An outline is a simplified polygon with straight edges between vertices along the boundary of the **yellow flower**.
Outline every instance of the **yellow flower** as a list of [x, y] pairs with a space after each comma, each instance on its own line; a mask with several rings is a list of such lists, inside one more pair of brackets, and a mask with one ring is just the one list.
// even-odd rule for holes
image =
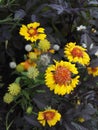
[[9, 94], [11, 93], [6, 93], [3, 98], [3, 101], [8, 104], [10, 104], [13, 100], [14, 99], [13, 95]]
[[92, 74], [94, 77], [98, 76], [98, 67], [87, 67], [88, 74]]
[[86, 53], [86, 49], [78, 45], [76, 45], [76, 43], [71, 42], [69, 43], [65, 46], [64, 51], [65, 57], [67, 57], [70, 62], [75, 62], [76, 63], [77, 62], [83, 65], [88, 65], [90, 60], [90, 58], [88, 54]]
[[38, 48], [42, 50], [43, 52], [47, 52], [50, 48], [50, 42], [46, 39], [42, 40], [41, 39], [39, 43], [38, 44]]
[[9, 93], [14, 96], [16, 96], [20, 93], [21, 89], [20, 85], [16, 83], [11, 83], [8, 88]]
[[69, 62], [60, 61], [60, 62], [55, 61], [56, 65], [52, 65], [47, 68], [45, 74], [45, 80], [47, 87], [49, 87], [50, 90], [54, 90], [54, 93], [59, 95], [63, 95], [71, 93], [72, 89], [73, 91], [74, 89], [79, 82], [78, 78], [80, 77], [77, 75], [76, 77], [75, 74], [78, 74], [77, 68], [76, 69], [75, 64], [72, 64]]
[[27, 75], [29, 78], [33, 78], [35, 81], [36, 78], [39, 74], [39, 72], [37, 68], [35, 67], [29, 67], [27, 74]]
[[38, 113], [38, 118], [37, 119], [44, 127], [46, 125], [46, 121], [47, 123], [50, 127], [56, 125], [57, 122], [60, 121], [61, 117], [61, 115], [57, 110], [53, 109], [47, 109], [44, 111], [42, 111]]
[[37, 54], [34, 52], [29, 52], [28, 57], [32, 60], [36, 60], [37, 58]]
[[78, 121], [82, 123], [86, 120], [82, 117], [79, 117], [78, 120]]
[[24, 36], [24, 37], [27, 41], [30, 40], [32, 42], [34, 42], [38, 40], [44, 40], [46, 38], [46, 34], [44, 32], [44, 28], [39, 27], [40, 25], [40, 23], [36, 22], [28, 24], [27, 23], [27, 27], [26, 25], [22, 25], [22, 28], [21, 26], [19, 34], [23, 36]]

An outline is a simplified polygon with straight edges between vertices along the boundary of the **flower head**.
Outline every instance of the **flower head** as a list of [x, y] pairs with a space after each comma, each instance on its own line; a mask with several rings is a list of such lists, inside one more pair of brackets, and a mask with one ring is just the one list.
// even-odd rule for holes
[[61, 47], [57, 44], [56, 43], [53, 47], [54, 50], [58, 51], [60, 48]]
[[21, 89], [20, 85], [16, 83], [11, 83], [8, 88], [9, 93], [14, 96], [16, 96], [20, 93]]
[[43, 52], [47, 52], [50, 48], [50, 42], [46, 39], [42, 40], [41, 39], [39, 43], [38, 44], [38, 48], [42, 50]]
[[50, 62], [50, 57], [46, 54], [44, 54], [40, 56], [40, 58], [39, 63], [44, 66], [47, 66]]
[[29, 78], [33, 78], [35, 81], [35, 79], [39, 74], [39, 72], [37, 68], [35, 67], [30, 67], [28, 70], [27, 75]]
[[16, 67], [16, 62], [13, 61], [9, 63], [10, 68], [15, 69]]
[[46, 38], [46, 34], [44, 32], [44, 28], [39, 27], [40, 25], [40, 23], [36, 22], [28, 24], [27, 23], [27, 27], [26, 25], [22, 25], [22, 28], [21, 26], [19, 34], [23, 36], [24, 36], [24, 37], [27, 41], [30, 40], [32, 42], [34, 42], [38, 40], [44, 40]]
[[64, 51], [65, 56], [67, 57], [70, 62], [75, 62], [76, 63], [77, 62], [83, 65], [88, 65], [90, 60], [90, 58], [88, 54], [86, 53], [86, 49], [78, 45], [74, 45], [77, 43], [73, 43], [71, 42], [65, 46]]
[[56, 60], [56, 64], [54, 65], [49, 66], [46, 70], [45, 77], [45, 81], [48, 88], [49, 86], [50, 90], [54, 90], [54, 93], [59, 95], [63, 95], [68, 94], [73, 90], [74, 90], [74, 89], [79, 82], [78, 78], [80, 77], [78, 76], [74, 76], [73, 78], [73, 75], [78, 74], [77, 67], [76, 69], [75, 65], [70, 63], [71, 62], [66, 62], [62, 61], [58, 62]]
[[8, 104], [10, 104], [13, 100], [14, 99], [13, 95], [9, 94], [11, 93], [6, 93], [3, 98], [3, 101]]
[[92, 76], [94, 77], [98, 76], [98, 67], [87, 67], [88, 74], [94, 75]]
[[34, 52], [29, 52], [28, 57], [30, 58], [28, 59], [35, 60], [37, 59], [37, 54]]
[[28, 53], [29, 52], [32, 50], [32, 46], [28, 44], [26, 46], [25, 44], [25, 49]]
[[53, 109], [47, 109], [44, 111], [42, 111], [38, 113], [38, 118], [37, 119], [44, 127], [46, 125], [46, 121], [47, 123], [50, 127], [56, 125], [57, 122], [60, 121], [61, 117], [61, 115], [57, 110]]

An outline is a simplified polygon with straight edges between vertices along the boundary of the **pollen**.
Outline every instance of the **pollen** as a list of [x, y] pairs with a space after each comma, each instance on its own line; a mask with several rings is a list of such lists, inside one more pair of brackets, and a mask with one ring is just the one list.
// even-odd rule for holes
[[55, 113], [51, 111], [47, 111], [43, 113], [45, 121], [46, 120], [52, 120], [54, 118], [55, 114]]
[[69, 83], [71, 80], [71, 72], [66, 68], [62, 66], [58, 66], [54, 74], [54, 79], [56, 83], [60, 85], [65, 84], [65, 85]]
[[81, 49], [77, 47], [74, 47], [72, 51], [71, 50], [71, 54], [74, 56], [72, 57], [83, 57], [83, 53]]

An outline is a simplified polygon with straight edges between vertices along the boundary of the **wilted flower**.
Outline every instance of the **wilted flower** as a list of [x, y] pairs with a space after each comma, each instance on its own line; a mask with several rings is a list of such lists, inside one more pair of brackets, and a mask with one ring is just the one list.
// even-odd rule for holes
[[41, 39], [39, 43], [38, 44], [38, 48], [42, 50], [43, 52], [47, 52], [50, 48], [50, 46], [51, 46], [49, 41], [46, 39], [42, 40]]
[[94, 76], [94, 77], [98, 76], [98, 67], [87, 67], [88, 74], [90, 74]]
[[20, 93], [21, 89], [20, 85], [14, 82], [15, 83], [11, 83], [8, 88], [8, 90], [11, 95], [16, 96]]
[[71, 93], [79, 82], [79, 76], [74, 76], [74, 78], [71, 76], [74, 74], [78, 74], [77, 67], [76, 69], [75, 64], [72, 64], [69, 62], [60, 61], [60, 62], [55, 61], [56, 64], [54, 65], [50, 65], [46, 70], [45, 77], [45, 81], [47, 86], [50, 90], [54, 90], [54, 93], [59, 95], [63, 95]]
[[25, 45], [25, 49], [28, 53], [29, 52], [32, 50], [32, 46], [30, 44], [26, 44], [28, 45]]
[[35, 79], [39, 74], [39, 72], [37, 68], [35, 67], [30, 67], [28, 70], [27, 75], [28, 77], [34, 79], [35, 81]]
[[22, 25], [22, 28], [21, 26], [19, 34], [23, 36], [24, 36], [24, 37], [27, 41], [30, 40], [32, 42], [34, 42], [38, 40], [44, 40], [46, 38], [46, 34], [44, 32], [45, 29], [38, 26], [40, 26], [40, 23], [36, 22], [33, 23], [27, 24], [27, 27], [26, 25]]
[[80, 25], [81, 26], [77, 27], [77, 31], [81, 31], [86, 29], [86, 26]]
[[15, 69], [16, 67], [16, 62], [13, 61], [9, 63], [10, 68]]
[[40, 58], [39, 63], [44, 66], [47, 66], [50, 62], [50, 56], [49, 58], [48, 54], [44, 54], [40, 56]]
[[89, 56], [86, 52], [86, 49], [78, 45], [76, 45], [76, 43], [71, 42], [67, 44], [64, 49], [65, 57], [67, 57], [70, 62], [75, 62], [76, 63], [77, 62], [83, 65], [88, 65], [90, 61], [90, 57]]
[[60, 47], [58, 44], [55, 44], [53, 47], [54, 50], [57, 51], [61, 48]]
[[57, 110], [53, 109], [47, 109], [44, 111], [42, 111], [38, 113], [38, 118], [37, 119], [44, 127], [46, 124], [47, 123], [50, 127], [56, 125], [57, 122], [60, 121], [61, 117], [61, 115]]
[[13, 95], [9, 94], [11, 93], [6, 93], [3, 98], [3, 101], [8, 104], [10, 104], [13, 100], [14, 99]]

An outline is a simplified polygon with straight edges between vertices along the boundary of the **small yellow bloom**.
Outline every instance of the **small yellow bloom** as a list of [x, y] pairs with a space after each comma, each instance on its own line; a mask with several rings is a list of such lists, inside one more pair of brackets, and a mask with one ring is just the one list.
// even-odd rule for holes
[[88, 74], [94, 75], [92, 76], [94, 77], [98, 76], [98, 67], [87, 67]]
[[21, 26], [19, 34], [23, 36], [24, 36], [24, 37], [27, 41], [30, 40], [32, 42], [34, 42], [38, 40], [44, 40], [46, 37], [46, 35], [44, 31], [44, 28], [39, 27], [40, 25], [40, 23], [36, 22], [28, 24], [27, 23], [27, 27], [26, 25], [22, 25], [22, 28]]
[[65, 46], [64, 51], [65, 57], [67, 57], [70, 62], [72, 62], [76, 63], [77, 62], [83, 65], [88, 65], [90, 61], [90, 57], [89, 56], [86, 52], [86, 49], [78, 45], [76, 45], [76, 43], [71, 42], [69, 43]]
[[37, 59], [37, 56], [35, 52], [29, 52], [28, 57], [30, 58], [28, 59], [35, 60]]
[[78, 121], [82, 123], [86, 120], [82, 117], [79, 117], [78, 120]]
[[[50, 90], [54, 90], [54, 93], [59, 95], [63, 95], [71, 93], [79, 82], [79, 76], [77, 75], [76, 77], [75, 75], [79, 73], [78, 72], [76, 66], [75, 68], [75, 64], [72, 64], [69, 62], [60, 61], [60, 62], [55, 61], [56, 64], [55, 65], [51, 65], [46, 69], [45, 76], [45, 82], [47, 86], [47, 88], [48, 86]], [[73, 76], [74, 74], [74, 77]]]
[[29, 67], [27, 74], [28, 77], [34, 79], [34, 81], [39, 74], [39, 72], [37, 68], [35, 67]]
[[20, 85], [16, 83], [11, 83], [8, 88], [9, 93], [14, 96], [16, 96], [20, 93], [21, 89]]
[[56, 125], [57, 122], [60, 121], [61, 117], [61, 115], [57, 110], [53, 109], [47, 109], [44, 111], [42, 111], [38, 113], [38, 118], [37, 119], [44, 127], [46, 124], [47, 123], [50, 127]]
[[50, 48], [51, 44], [50, 46], [50, 42], [46, 39], [42, 40], [41, 39], [39, 43], [38, 44], [38, 48], [42, 50], [42, 52], [47, 52]]
[[3, 101], [8, 104], [10, 104], [14, 99], [13, 95], [9, 94], [11, 93], [6, 93], [3, 98]]

